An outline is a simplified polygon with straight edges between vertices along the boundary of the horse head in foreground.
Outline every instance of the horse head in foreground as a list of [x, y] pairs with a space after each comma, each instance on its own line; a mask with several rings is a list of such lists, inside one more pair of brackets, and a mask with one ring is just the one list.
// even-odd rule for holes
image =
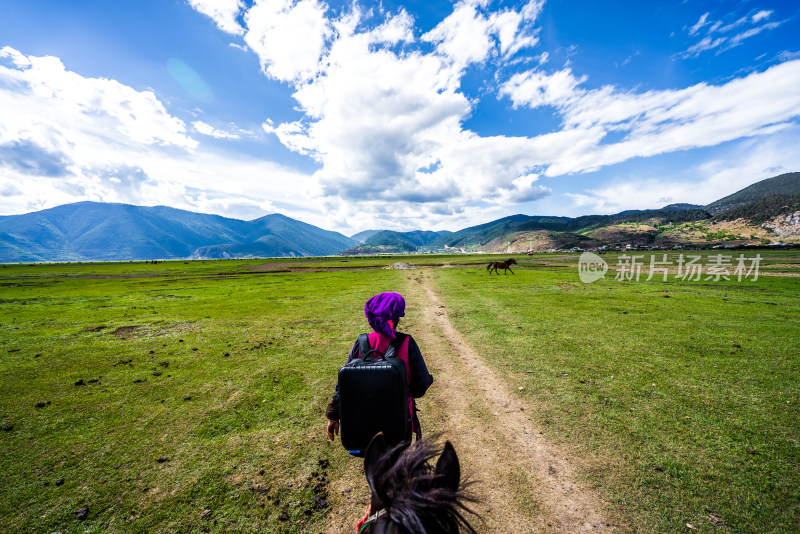
[[371, 504], [366, 516], [358, 526], [358, 534], [452, 534], [462, 532], [475, 532], [461, 512], [474, 513], [465, 506], [465, 502], [475, 502], [474, 498], [466, 493], [465, 485], [461, 483], [461, 473], [458, 457], [451, 443], [447, 441], [434, 467], [431, 467], [431, 461], [437, 453], [428, 441], [418, 441], [412, 445], [405, 443], [389, 447], [383, 435], [378, 433], [370, 442], [365, 455], [364, 471], [371, 491]]
[[490, 263], [487, 267], [489, 274], [493, 271], [499, 275], [498, 269], [500, 268], [504, 269], [504, 274], [507, 274], [506, 271], [507, 270], [511, 271], [513, 275], [514, 273], [510, 266], [513, 264], [517, 264], [517, 261], [513, 258], [509, 258], [508, 260]]

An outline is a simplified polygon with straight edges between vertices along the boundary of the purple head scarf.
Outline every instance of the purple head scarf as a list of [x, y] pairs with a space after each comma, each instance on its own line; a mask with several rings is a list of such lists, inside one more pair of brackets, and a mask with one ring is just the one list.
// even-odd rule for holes
[[392, 292], [385, 292], [374, 296], [367, 301], [365, 305], [365, 315], [374, 331], [380, 333], [390, 336], [392, 338], [396, 337], [392, 323], [396, 323], [399, 318], [405, 315], [405, 303], [404, 298], [400, 294]]

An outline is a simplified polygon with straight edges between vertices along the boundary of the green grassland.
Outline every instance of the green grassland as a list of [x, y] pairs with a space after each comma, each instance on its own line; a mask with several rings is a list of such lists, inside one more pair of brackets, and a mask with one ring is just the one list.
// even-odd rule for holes
[[[796, 532], [800, 527], [800, 318], [800, 277], [762, 275], [800, 273], [797, 253], [764, 253], [759, 280], [678, 282], [657, 277], [648, 282], [614, 281], [611, 270], [604, 280], [585, 285], [575, 277], [575, 263], [540, 259], [541, 267], [516, 269], [517, 276], [486, 278], [478, 270], [437, 270], [435, 275], [455, 326], [507, 377], [510, 386], [524, 387], [523, 396], [530, 403], [549, 437], [585, 459], [584, 475], [630, 519], [630, 528], [656, 532], [680, 532], [687, 523], [710, 532], [724, 523], [732, 532]], [[617, 263], [617, 255], [604, 257], [611, 266]]]
[[[403, 289], [406, 272], [379, 268], [401, 260], [434, 269], [435, 282], [455, 325], [524, 398], [548, 437], [585, 460], [578, 469], [614, 507], [628, 528], [652, 532], [684, 531], [686, 522], [710, 533], [721, 520], [731, 532], [790, 532], [800, 530], [800, 315], [800, 253], [765, 252], [758, 281], [616, 281], [611, 277], [586, 285], [577, 278], [577, 255], [517, 256], [516, 275], [487, 275], [488, 256], [428, 256], [392, 258], [326, 258], [147, 263], [5, 265], [0, 275], [0, 531], [39, 532], [319, 532], [329, 511], [328, 484], [357, 463], [323, 438], [324, 408], [338, 370], [356, 334], [365, 330], [363, 302], [375, 292]], [[88, 517], [80, 521], [75, 513], [88, 507]]]
[[[242, 261], [147, 264], [68, 264], [0, 268], [2, 299], [0, 412], [0, 423], [11, 430], [0, 432], [0, 531], [118, 532], [224, 530], [275, 532], [314, 532], [327, 510], [316, 499], [320, 480], [345, 462], [341, 448], [323, 443], [324, 409], [338, 366], [352, 344], [353, 334], [363, 330], [362, 304], [373, 292], [395, 288], [398, 271], [273, 273], [251, 273]], [[78, 522], [75, 511], [88, 506], [88, 519]], [[330, 460], [330, 468], [323, 469], [319, 460]]]

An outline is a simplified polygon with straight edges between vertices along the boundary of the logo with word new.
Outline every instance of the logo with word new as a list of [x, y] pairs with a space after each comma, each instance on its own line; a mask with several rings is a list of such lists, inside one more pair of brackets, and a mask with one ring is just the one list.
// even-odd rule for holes
[[[668, 254], [650, 254], [648, 263], [644, 255], [619, 254], [613, 267], [615, 274], [612, 278], [617, 281], [639, 281], [646, 274], [644, 281], [649, 281], [659, 274], [665, 283], [672, 274], [672, 280], [689, 281], [729, 281], [734, 277], [737, 281], [748, 280], [755, 281], [759, 279], [760, 254], [750, 257], [740, 254], [736, 259], [729, 254], [693, 255], [685, 255], [681, 253], [676, 258], [670, 258]], [[603, 278], [610, 267], [602, 257], [590, 252], [583, 252], [579, 259], [579, 276], [581, 281], [588, 284]]]
[[589, 252], [583, 252], [579, 259], [579, 276], [581, 281], [588, 284], [596, 281], [604, 277], [608, 269], [608, 265], [605, 260], [596, 254]]

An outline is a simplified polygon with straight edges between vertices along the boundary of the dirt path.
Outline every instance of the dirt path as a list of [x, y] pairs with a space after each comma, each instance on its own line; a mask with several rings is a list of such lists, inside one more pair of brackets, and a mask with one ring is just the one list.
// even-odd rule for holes
[[[429, 269], [410, 272], [405, 295], [409, 306], [402, 330], [411, 332], [421, 348], [435, 381], [428, 393], [419, 403], [423, 430], [426, 435], [440, 434], [453, 443], [459, 455], [464, 473], [477, 483], [471, 488], [482, 502], [474, 508], [482, 518], [472, 523], [480, 533], [585, 532], [604, 532], [613, 530], [604, 517], [602, 502], [593, 491], [576, 481], [574, 471], [565, 454], [546, 442], [528, 414], [526, 405], [508, 387], [463, 338], [450, 321], [445, 307], [434, 290]], [[331, 515], [327, 532], [331, 534], [351, 531], [356, 517], [363, 513], [369, 495], [360, 470], [352, 469], [332, 487], [343, 498]]]
[[410, 276], [413, 280], [407, 291], [407, 301], [422, 309], [422, 313], [412, 317], [408, 328], [422, 348], [436, 381], [422, 405], [429, 413], [421, 416], [429, 421], [427, 428], [440, 433], [454, 444], [466, 472], [481, 482], [474, 488], [484, 503], [477, 510], [484, 519], [479, 531], [492, 533], [549, 532], [601, 532], [610, 530], [603, 516], [603, 507], [596, 494], [575, 481], [574, 471], [564, 454], [546, 442], [526, 411], [526, 406], [493, 371], [452, 325], [446, 309], [433, 288], [430, 271], [419, 271]]

